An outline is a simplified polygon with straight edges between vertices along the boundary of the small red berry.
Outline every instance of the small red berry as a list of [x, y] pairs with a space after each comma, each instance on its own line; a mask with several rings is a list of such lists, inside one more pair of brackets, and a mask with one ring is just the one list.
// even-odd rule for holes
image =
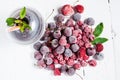
[[97, 64], [98, 63], [94, 60], [89, 60], [88, 62], [90, 66], [95, 67]]
[[61, 72], [59, 68], [55, 68], [54, 71], [54, 75], [56, 76], [60, 76], [61, 74]]
[[58, 64], [58, 60], [56, 59], [53, 60], [55, 64]]
[[76, 11], [80, 13], [83, 13], [84, 9], [85, 8], [81, 5], [76, 5], [75, 8]]
[[85, 59], [85, 61], [89, 59], [89, 57], [86, 53], [83, 58], [84, 61]]
[[67, 63], [70, 67], [71, 66], [74, 64], [74, 60], [72, 59], [68, 59]]
[[80, 49], [79, 56], [82, 60], [83, 59], [85, 54], [86, 54], [86, 48], [82, 47]]
[[51, 64], [47, 66], [47, 69], [54, 70], [55, 69], [55, 65], [53, 64]]
[[80, 69], [81, 66], [80, 63], [76, 63], [72, 66], [76, 69]]
[[74, 11], [71, 5], [67, 4], [63, 6], [61, 10], [62, 14], [66, 16], [74, 14]]
[[103, 47], [104, 48], [102, 44], [96, 44], [96, 51], [99, 52], [103, 51]]

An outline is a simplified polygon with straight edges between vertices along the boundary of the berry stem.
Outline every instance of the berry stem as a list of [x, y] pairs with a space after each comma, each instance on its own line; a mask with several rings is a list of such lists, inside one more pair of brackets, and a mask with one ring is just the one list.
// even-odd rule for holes
[[53, 9], [50, 15], [46, 18], [45, 22], [47, 22], [47, 21], [53, 13], [54, 11], [54, 9]]
[[84, 80], [82, 76], [77, 73], [74, 73], [82, 79], [80, 80]]
[[83, 66], [83, 76], [85, 76], [85, 70]]

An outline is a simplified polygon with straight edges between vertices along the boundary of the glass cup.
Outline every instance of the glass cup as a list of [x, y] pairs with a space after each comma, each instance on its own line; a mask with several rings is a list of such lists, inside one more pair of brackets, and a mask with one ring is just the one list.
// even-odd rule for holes
[[[32, 30], [25, 30], [25, 32], [20, 32], [20, 30], [16, 30], [16, 31], [9, 32], [10, 36], [12, 36], [12, 39], [16, 42], [22, 44], [30, 44], [36, 41], [42, 37], [45, 31], [45, 28], [41, 14], [37, 11], [30, 8], [26, 8], [26, 16], [24, 17], [28, 20], [30, 27], [31, 25]], [[17, 18], [19, 18], [19, 14], [21, 9], [16, 9], [18, 10], [14, 11], [10, 17]]]

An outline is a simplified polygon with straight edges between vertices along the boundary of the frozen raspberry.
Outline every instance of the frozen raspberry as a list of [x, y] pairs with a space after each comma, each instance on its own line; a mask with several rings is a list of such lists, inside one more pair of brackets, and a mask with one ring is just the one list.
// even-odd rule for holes
[[50, 70], [54, 70], [55, 69], [55, 65], [53, 64], [51, 64], [47, 66], [47, 69]]
[[67, 60], [70, 58], [65, 56], [64, 59], [64, 60], [68, 61]]
[[74, 24], [74, 22], [72, 18], [70, 18], [70, 20], [69, 18], [65, 24], [67, 26], [72, 27]]
[[104, 48], [102, 44], [96, 44], [95, 48], [96, 46], [96, 51], [99, 52], [103, 51], [103, 47]]
[[81, 66], [80, 63], [76, 63], [72, 66], [76, 69], [80, 69]]
[[62, 65], [63, 65], [67, 62], [65, 60], [61, 60], [58, 62]]
[[85, 55], [86, 53], [86, 48], [82, 47], [80, 49], [79, 56], [82, 60]]
[[56, 64], [58, 64], [58, 59], [54, 59], [53, 62]]
[[74, 64], [74, 60], [72, 59], [68, 59], [67, 63], [70, 67], [71, 66]]
[[85, 61], [80, 61], [80, 63], [82, 67], [86, 67], [87, 66], [87, 62]]
[[84, 32], [88, 33], [92, 33], [92, 29], [90, 27], [86, 26], [84, 29]]
[[56, 76], [60, 76], [61, 74], [61, 72], [59, 68], [55, 68], [54, 71], [54, 75]]
[[64, 31], [65, 36], [69, 37], [70, 36], [72, 35], [72, 29], [70, 27], [66, 27]]
[[85, 61], [89, 59], [89, 57], [86, 53], [83, 58], [84, 62]]
[[64, 15], [60, 14], [59, 14], [57, 15], [56, 15], [54, 19], [55, 19], [56, 22], [60, 22], [64, 21]]
[[85, 43], [85, 47], [87, 48], [91, 47], [91, 43], [90, 42], [86, 42], [88, 43]]
[[79, 44], [79, 46], [83, 46], [84, 45], [84, 41], [80, 40], [79, 41], [78, 39], [77, 44]]
[[98, 63], [94, 60], [89, 60], [88, 62], [90, 66], [95, 67], [97, 64]]
[[87, 37], [91, 40], [89, 41], [93, 41], [95, 38], [96, 37], [92, 34], [91, 34]]
[[82, 40], [85, 42], [89, 42], [89, 40], [86, 35], [83, 35]]
[[63, 6], [61, 10], [62, 14], [66, 16], [68, 16], [74, 14], [74, 11], [71, 5], [67, 4]]
[[63, 55], [60, 55], [60, 53], [57, 57], [58, 60], [63, 60]]
[[54, 55], [51, 53], [50, 52], [47, 56], [47, 57], [54, 58]]
[[79, 25], [77, 24], [75, 24], [74, 27], [75, 30], [79, 29]]
[[66, 37], [64, 36], [62, 36], [59, 41], [59, 44], [63, 46], [65, 46], [67, 43]]
[[83, 23], [84, 22], [80, 21], [75, 22], [78, 24], [76, 25], [79, 25], [80, 28], [83, 24]]
[[84, 9], [85, 8], [81, 5], [76, 5], [75, 8], [76, 11], [80, 13], [83, 13]]
[[66, 48], [70, 48], [70, 44], [67, 43], [65, 47]]
[[79, 31], [78, 30], [74, 30], [73, 32], [73, 36], [76, 36], [77, 37], [79, 33]]
[[73, 54], [70, 58], [75, 60], [76, 58], [77, 60], [77, 57], [74, 52]]

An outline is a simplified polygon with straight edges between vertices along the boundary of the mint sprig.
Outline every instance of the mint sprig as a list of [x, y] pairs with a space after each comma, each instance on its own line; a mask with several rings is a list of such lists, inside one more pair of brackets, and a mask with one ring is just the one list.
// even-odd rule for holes
[[102, 33], [104, 28], [103, 23], [99, 23], [96, 27], [93, 33], [95, 37], [95, 38], [91, 43], [94, 45], [100, 43], [104, 43], [109, 40], [107, 38], [99, 37]]
[[23, 32], [24, 32], [26, 28], [29, 30], [31, 30], [31, 26], [24, 21], [23, 19], [25, 18], [26, 14], [26, 7], [22, 8], [20, 11], [20, 15], [19, 13], [20, 18], [16, 19], [17, 18], [10, 18], [12, 17], [8, 18], [7, 18], [6, 22], [8, 26], [12, 26], [10, 27], [15, 26], [16, 26], [16, 25], [20, 27], [20, 31]]

